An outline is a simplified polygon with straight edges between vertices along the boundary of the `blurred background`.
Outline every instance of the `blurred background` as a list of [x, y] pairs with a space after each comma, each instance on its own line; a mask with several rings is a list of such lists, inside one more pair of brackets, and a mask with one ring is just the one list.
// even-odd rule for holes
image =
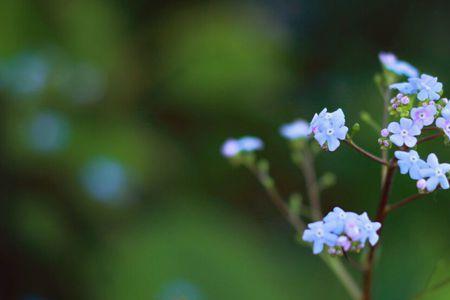
[[[291, 162], [288, 144], [278, 134], [279, 125], [297, 118], [309, 118], [323, 107], [345, 109], [349, 125], [359, 121], [359, 111], [368, 110], [378, 120], [383, 107], [372, 77], [381, 69], [376, 55], [383, 50], [391, 51], [447, 85], [450, 81], [449, 1], [325, 1], [289, 0], [199, 1], [47, 0], [0, 0], [0, 116], [1, 120], [0, 299], [48, 300], [57, 299], [155, 299], [159, 300], [252, 299], [349, 299], [345, 291], [322, 262], [311, 254], [311, 249], [297, 245], [295, 233], [272, 206], [256, 180], [245, 170], [232, 167], [220, 154], [220, 146], [227, 137], [250, 134], [262, 137], [267, 145], [261, 155], [271, 160], [271, 170], [284, 197], [297, 190], [304, 193], [302, 176]], [[449, 276], [449, 193], [440, 192], [394, 213], [386, 220], [381, 259], [375, 273], [374, 294], [376, 299], [409, 299], [426, 288], [437, 272]], [[337, 184], [323, 194], [324, 211], [338, 205], [357, 212], [368, 211], [373, 218], [378, 199], [379, 168], [342, 146], [338, 152], [321, 154], [317, 164], [319, 174], [331, 170], [337, 177]], [[415, 192], [414, 181], [398, 176], [391, 200], [398, 200]], [[364, 123], [356, 140], [372, 151], [377, 152], [377, 133]], [[449, 287], [425, 295], [422, 299], [450, 299]], [[450, 160], [449, 150], [436, 142], [429, 145], [444, 160]]]

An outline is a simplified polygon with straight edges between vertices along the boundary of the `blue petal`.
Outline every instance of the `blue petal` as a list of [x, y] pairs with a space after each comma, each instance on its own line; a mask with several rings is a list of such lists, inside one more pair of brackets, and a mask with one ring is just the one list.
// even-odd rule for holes
[[323, 241], [319, 240], [317, 240], [314, 242], [313, 249], [313, 254], [320, 254], [318, 253], [322, 252], [324, 246]]
[[436, 177], [432, 177], [428, 179], [426, 185], [427, 190], [430, 192], [435, 190], [439, 182], [439, 179]]

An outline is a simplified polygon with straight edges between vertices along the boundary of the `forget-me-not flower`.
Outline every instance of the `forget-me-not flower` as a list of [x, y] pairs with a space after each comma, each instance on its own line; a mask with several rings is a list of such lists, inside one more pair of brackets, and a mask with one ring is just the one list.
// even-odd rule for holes
[[421, 131], [419, 127], [410, 119], [405, 118], [401, 118], [400, 123], [396, 122], [391, 122], [388, 126], [388, 130], [393, 133], [390, 137], [391, 142], [393, 142], [396, 146], [400, 147], [404, 145], [411, 148], [415, 146], [417, 142], [417, 138], [414, 136], [420, 135]]
[[414, 94], [418, 92], [418, 87], [410, 82], [404, 82], [400, 83], [391, 84], [389, 89], [397, 89], [400, 93], [405, 94]]
[[421, 129], [424, 125], [425, 126], [431, 125], [434, 121], [434, 116], [436, 115], [437, 111], [436, 106], [431, 104], [425, 106], [412, 108], [411, 112], [410, 113], [412, 119], [416, 125], [418, 125]]
[[337, 234], [341, 234], [344, 231], [345, 227], [346, 220], [347, 220], [349, 216], [347, 212], [346, 212], [342, 209], [338, 207], [336, 207], [331, 211], [324, 217], [324, 221], [327, 223], [334, 223], [334, 227], [331, 231]]
[[263, 149], [263, 144], [262, 140], [256, 137], [249, 136], [245, 136], [239, 139], [235, 139], [231, 138], [226, 140], [222, 146], [221, 151], [223, 156], [228, 157], [228, 158], [233, 157], [242, 152], [250, 152]]
[[231, 139], [227, 139], [222, 146], [221, 151], [222, 155], [226, 157], [233, 157], [239, 153], [240, 152], [240, 148], [238, 140], [230, 138]]
[[338, 236], [332, 233], [331, 232], [334, 226], [334, 223], [325, 223], [322, 221], [318, 221], [313, 223], [308, 224], [308, 229], [305, 230], [303, 234], [302, 239], [307, 242], [313, 242], [313, 253], [318, 254], [323, 251], [324, 245], [331, 247], [336, 246], [336, 241]]
[[436, 121], [436, 126], [442, 129], [446, 135], [450, 138], [450, 104], [447, 104], [445, 108], [441, 110], [441, 117], [437, 118]]
[[263, 145], [263, 144], [262, 140], [256, 137], [249, 136], [245, 136], [238, 140], [239, 144], [240, 150], [243, 151], [249, 152], [262, 149]]
[[422, 177], [427, 179], [426, 188], [428, 192], [434, 191], [439, 184], [442, 189], [448, 189], [450, 186], [446, 175], [450, 170], [450, 164], [446, 163], [440, 164], [437, 157], [434, 153], [428, 154], [427, 162], [427, 166], [419, 171]]
[[440, 94], [439, 94], [442, 90], [443, 86], [441, 82], [438, 82], [438, 78], [426, 74], [422, 74], [420, 78], [412, 78], [409, 80], [413, 86], [417, 87], [418, 93], [417, 98], [421, 101], [428, 99], [434, 101], [440, 99]]
[[367, 213], [364, 212], [364, 213], [360, 215], [361, 226], [362, 230], [361, 238], [360, 239], [361, 243], [365, 243], [368, 239], [370, 243], [373, 247], [378, 241], [379, 237], [377, 233], [377, 232], [381, 227], [381, 223], [377, 222], [371, 222], [369, 218], [368, 217]]
[[314, 137], [322, 148], [326, 143], [329, 151], [334, 151], [338, 148], [340, 144], [340, 140], [345, 140], [348, 129], [345, 125], [345, 117], [343, 111], [339, 109], [331, 113], [327, 112], [327, 109], [325, 109], [318, 115], [316, 113], [311, 122], [310, 129], [314, 134]]
[[410, 150], [409, 152], [403, 151], [395, 151], [395, 156], [398, 160], [398, 165], [400, 169], [400, 174], [406, 174], [409, 172], [410, 177], [415, 180], [423, 179], [419, 171], [428, 165], [421, 159], [416, 151]]
[[399, 75], [404, 75], [408, 77], [417, 77], [419, 73], [417, 69], [413, 66], [405, 61], [399, 60], [397, 58], [393, 53], [383, 52], [379, 53], [379, 58], [381, 62], [386, 69]]
[[290, 140], [300, 139], [301, 138], [305, 138], [309, 135], [310, 131], [310, 128], [309, 123], [303, 120], [297, 120], [293, 122], [288, 124], [283, 125], [280, 129], [280, 132], [282, 136]]

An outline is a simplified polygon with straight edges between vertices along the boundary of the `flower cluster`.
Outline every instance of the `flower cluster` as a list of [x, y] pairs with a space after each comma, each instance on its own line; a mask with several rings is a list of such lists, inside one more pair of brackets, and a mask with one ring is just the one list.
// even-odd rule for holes
[[380, 52], [379, 57], [380, 61], [386, 69], [398, 75], [403, 75], [409, 77], [417, 77], [419, 73], [417, 69], [413, 66], [405, 61], [399, 60], [397, 58], [393, 53], [384, 52]]
[[403, 151], [396, 151], [395, 156], [398, 160], [398, 164], [401, 174], [408, 174], [413, 180], [418, 180], [417, 184], [418, 190], [432, 192], [439, 186], [443, 189], [448, 189], [450, 186], [446, 174], [450, 172], [450, 164], [446, 163], [439, 163], [437, 156], [433, 153], [429, 154], [426, 162], [420, 158], [417, 152], [411, 149], [409, 152]]
[[263, 144], [262, 140], [256, 137], [249, 136], [245, 136], [239, 139], [230, 138], [226, 140], [222, 146], [221, 151], [223, 156], [230, 158], [235, 156], [241, 153], [247, 153], [262, 149], [264, 145]]
[[335, 151], [340, 145], [340, 140], [345, 140], [348, 130], [348, 129], [345, 125], [345, 116], [341, 108], [333, 112], [327, 112], [327, 109], [325, 107], [319, 114], [315, 114], [310, 124], [310, 130], [314, 135], [314, 137], [320, 145], [321, 147], [326, 148], [330, 151]]
[[308, 228], [303, 233], [302, 239], [307, 242], [313, 243], [313, 253], [318, 254], [322, 252], [324, 246], [328, 246], [328, 253], [335, 255], [341, 255], [345, 252], [352, 251], [358, 252], [364, 247], [367, 241], [373, 246], [378, 242], [379, 237], [377, 233], [381, 226], [380, 222], [372, 222], [368, 217], [367, 212], [360, 215], [353, 212], [347, 212], [336, 206], [334, 209], [325, 216], [323, 220], [308, 224]]
[[306, 138], [309, 136], [310, 132], [310, 127], [308, 122], [304, 120], [300, 119], [291, 123], [283, 125], [280, 129], [280, 132], [282, 136], [289, 140], [295, 140], [299, 139]]
[[408, 82], [396, 83], [390, 86], [391, 89], [396, 89], [400, 92], [404, 94], [410, 94], [412, 95], [417, 94], [417, 99], [421, 101], [429, 100], [434, 101], [438, 100], [441, 96], [440, 94], [442, 91], [443, 86], [442, 83], [438, 82], [438, 78], [426, 74], [422, 74], [420, 78], [418, 77], [412, 77], [408, 79]]

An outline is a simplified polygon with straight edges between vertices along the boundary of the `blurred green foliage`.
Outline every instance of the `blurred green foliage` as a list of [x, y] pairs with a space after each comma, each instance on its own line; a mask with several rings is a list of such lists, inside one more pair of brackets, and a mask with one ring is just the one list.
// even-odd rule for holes
[[[382, 105], [372, 77], [379, 69], [376, 53], [390, 49], [425, 72], [437, 75], [444, 84], [450, 84], [448, 53], [448, 1], [312, 1], [170, 2], [82, 0], [70, 1], [4, 0], [0, 2], [0, 112], [2, 139], [0, 145], [2, 192], [0, 224], [1, 299], [171, 299], [348, 299], [344, 290], [316, 256], [296, 244], [296, 236], [271, 205], [255, 180], [242, 169], [231, 168], [218, 151], [224, 138], [252, 133], [263, 138], [267, 146], [262, 155], [270, 161], [271, 172], [286, 199], [296, 191], [304, 194], [303, 179], [291, 162], [288, 146], [277, 133], [279, 125], [298, 117], [307, 119], [323, 107], [345, 109], [349, 124], [360, 123], [360, 130], [354, 139], [371, 151], [377, 152], [377, 133], [359, 117], [362, 110], [367, 111], [378, 124]], [[386, 222], [379, 264], [375, 271], [375, 299], [410, 299], [424, 290], [423, 299], [448, 299], [449, 287], [433, 290], [434, 286], [447, 278], [449, 241], [448, 195], [440, 192], [391, 215]], [[367, 210], [372, 215], [378, 199], [380, 170], [344, 147], [337, 152], [320, 154], [316, 165], [328, 189], [324, 193], [324, 210], [337, 205], [357, 211]], [[396, 201], [414, 192], [414, 183], [398, 175], [391, 200]], [[83, 171], [101, 156], [113, 164], [85, 177]], [[445, 160], [450, 159], [449, 150], [435, 143], [428, 146]], [[298, 196], [291, 203], [293, 211], [298, 212]], [[49, 118], [34, 122], [42, 113]], [[126, 193], [108, 196], [124, 189]]]

